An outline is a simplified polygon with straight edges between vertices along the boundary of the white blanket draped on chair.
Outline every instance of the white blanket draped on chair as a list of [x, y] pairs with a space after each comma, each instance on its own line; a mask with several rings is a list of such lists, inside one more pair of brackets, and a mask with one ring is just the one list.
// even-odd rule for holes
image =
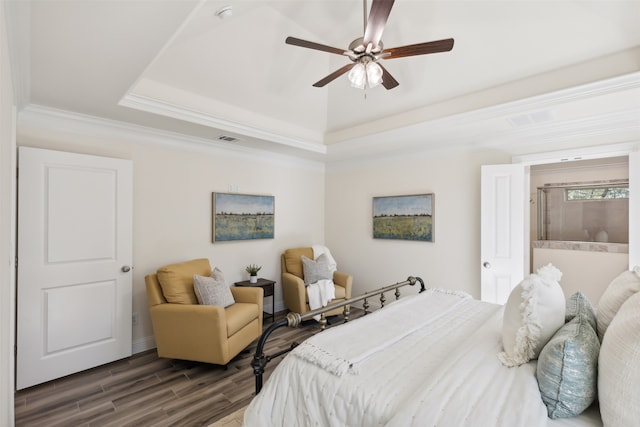
[[[320, 280], [307, 286], [307, 291], [310, 309], [312, 310], [326, 306], [329, 302], [335, 298], [335, 286], [333, 280]], [[312, 245], [315, 260], [323, 254], [326, 256], [329, 261], [329, 268], [332, 273], [337, 270], [337, 265], [328, 248], [321, 245]], [[314, 316], [315, 320], [319, 321], [320, 316]]]

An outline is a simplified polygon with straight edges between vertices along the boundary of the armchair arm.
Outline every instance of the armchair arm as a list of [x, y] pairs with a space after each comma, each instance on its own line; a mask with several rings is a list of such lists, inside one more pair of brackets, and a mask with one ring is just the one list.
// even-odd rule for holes
[[282, 280], [283, 294], [285, 305], [291, 311], [299, 313], [303, 313], [307, 311], [306, 306], [306, 291], [304, 281], [300, 278], [290, 273], [282, 272]]
[[352, 288], [352, 281], [353, 279], [351, 275], [343, 272], [336, 271], [333, 276], [333, 280], [335, 285], [341, 286], [345, 288], [345, 295], [346, 299], [351, 298]]
[[259, 304], [262, 311], [263, 300], [263, 296], [264, 292], [262, 288], [258, 287], [238, 287], [232, 286], [230, 289], [236, 302], [245, 303], [252, 303]]

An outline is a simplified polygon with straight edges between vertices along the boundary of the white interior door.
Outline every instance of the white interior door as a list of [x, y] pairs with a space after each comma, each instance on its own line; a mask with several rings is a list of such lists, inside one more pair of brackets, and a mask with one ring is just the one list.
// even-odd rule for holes
[[521, 164], [510, 164], [506, 165], [490, 165], [482, 166], [481, 175], [481, 300], [502, 304], [506, 302], [512, 289], [523, 279], [528, 251], [525, 253], [525, 232], [529, 232], [525, 226], [526, 219], [525, 204], [528, 199], [528, 191], [525, 187], [525, 167]]
[[17, 370], [17, 390], [129, 356], [131, 355], [132, 285], [130, 267], [132, 260], [132, 161], [24, 147], [19, 148], [18, 209]]
[[640, 152], [629, 152], [629, 189], [630, 193], [629, 206], [629, 262], [628, 266], [630, 270], [636, 266], [640, 266]]

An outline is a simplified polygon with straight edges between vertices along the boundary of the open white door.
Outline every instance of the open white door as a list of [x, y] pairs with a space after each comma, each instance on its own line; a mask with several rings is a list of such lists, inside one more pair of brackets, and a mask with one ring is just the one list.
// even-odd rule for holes
[[629, 152], [629, 189], [630, 193], [629, 206], [629, 269], [632, 269], [636, 266], [640, 266], [640, 152]]
[[17, 360], [17, 390], [126, 357], [131, 355], [131, 329], [132, 283], [130, 267], [132, 260], [132, 161], [24, 147], [19, 148], [18, 211]]
[[507, 165], [486, 165], [481, 168], [481, 298], [485, 301], [502, 304], [506, 302], [511, 291], [524, 277], [525, 267], [525, 202], [528, 198], [528, 191], [525, 187], [525, 179], [524, 166], [520, 164], [509, 164]]

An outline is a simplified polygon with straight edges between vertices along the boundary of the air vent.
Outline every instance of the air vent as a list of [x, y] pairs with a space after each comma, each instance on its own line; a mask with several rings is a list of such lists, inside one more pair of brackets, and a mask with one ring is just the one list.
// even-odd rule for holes
[[221, 140], [227, 142], [235, 142], [239, 141], [239, 139], [231, 136], [226, 135], [222, 135], [218, 137], [218, 140]]
[[539, 124], [545, 123], [553, 120], [553, 116], [550, 111], [543, 110], [541, 111], [514, 116], [507, 118], [507, 120], [513, 128], [519, 128]]

